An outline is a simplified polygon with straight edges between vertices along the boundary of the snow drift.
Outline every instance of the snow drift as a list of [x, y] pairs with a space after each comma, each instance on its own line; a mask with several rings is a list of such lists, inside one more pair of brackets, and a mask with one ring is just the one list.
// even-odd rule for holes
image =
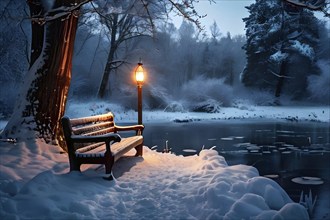
[[60, 154], [60, 150], [53, 146], [38, 141], [30, 144], [20, 143], [16, 145], [6, 144], [0, 146], [1, 159], [0, 180], [0, 215], [1, 219], [40, 219], [144, 219], [273, 219], [309, 219], [307, 211], [303, 206], [293, 202], [282, 188], [275, 182], [270, 179], [259, 176], [258, 172], [254, 167], [243, 165], [228, 166], [224, 158], [214, 150], [203, 150], [197, 155], [186, 157], [155, 152], [144, 146], [144, 156], [136, 158], [122, 158], [114, 166], [115, 181], [105, 181], [101, 177], [104, 173], [104, 168], [97, 165], [84, 165], [82, 173], [76, 172], [68, 173], [68, 160], [66, 154]]

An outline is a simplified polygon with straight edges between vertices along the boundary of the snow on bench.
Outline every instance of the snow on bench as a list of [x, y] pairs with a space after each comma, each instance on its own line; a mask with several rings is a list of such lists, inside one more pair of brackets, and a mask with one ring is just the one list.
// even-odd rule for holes
[[[127, 152], [134, 148], [137, 150], [135, 156], [142, 156], [143, 138], [142, 134], [144, 127], [143, 125], [123, 126], [116, 126], [114, 120], [114, 115], [110, 112], [105, 114], [87, 117], [71, 119], [65, 115], [61, 120], [68, 151], [70, 167], [70, 171], [80, 171], [80, 166], [83, 164], [105, 164], [105, 172], [110, 175], [104, 179], [112, 180], [113, 178], [111, 171], [114, 163]], [[118, 132], [123, 132], [125, 131], [135, 131], [135, 135], [122, 138]]]

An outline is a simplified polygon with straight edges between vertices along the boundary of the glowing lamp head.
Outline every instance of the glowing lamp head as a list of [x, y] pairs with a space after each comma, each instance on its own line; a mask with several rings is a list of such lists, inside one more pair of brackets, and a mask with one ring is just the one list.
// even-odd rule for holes
[[144, 65], [140, 62], [139, 64], [138, 62], [138, 65], [135, 71], [135, 78], [138, 85], [142, 85], [144, 81], [144, 71], [142, 65]]

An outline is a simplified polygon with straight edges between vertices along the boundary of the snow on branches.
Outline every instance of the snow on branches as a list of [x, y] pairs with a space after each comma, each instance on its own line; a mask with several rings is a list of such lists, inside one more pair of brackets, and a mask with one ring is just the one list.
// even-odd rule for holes
[[330, 7], [330, 1], [328, 0], [283, 0], [285, 1], [296, 6], [306, 8], [310, 10], [323, 12], [325, 17], [330, 17], [330, 11], [329, 13]]
[[78, 16], [77, 14], [77, 10], [83, 5], [91, 1], [92, 0], [83, 0], [79, 3], [73, 3], [68, 6], [61, 6], [53, 9], [49, 9], [44, 15], [40, 15], [34, 16], [31, 18], [32, 22], [35, 22], [41, 25], [45, 24], [44, 23], [58, 19], [65, 19], [70, 16], [69, 15], [73, 14], [74, 16]]

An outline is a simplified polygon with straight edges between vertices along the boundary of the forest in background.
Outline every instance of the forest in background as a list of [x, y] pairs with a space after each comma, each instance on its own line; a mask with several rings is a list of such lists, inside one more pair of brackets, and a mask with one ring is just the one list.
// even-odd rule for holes
[[[109, 76], [102, 99], [118, 103], [125, 107], [134, 109], [136, 105], [136, 86], [133, 80], [133, 71], [140, 57], [147, 72], [147, 81], [144, 87], [144, 109], [165, 109], [171, 111], [200, 111], [217, 112], [223, 106], [237, 106], [243, 104], [270, 105], [279, 104], [275, 99], [275, 92], [279, 79], [284, 79], [280, 96], [281, 104], [306, 103], [328, 105], [330, 96], [329, 86], [330, 82], [329, 63], [329, 31], [323, 22], [316, 20], [311, 12], [292, 11], [292, 9], [282, 9], [280, 4], [269, 5], [257, 0], [259, 7], [250, 7], [250, 18], [245, 18], [247, 36], [232, 36], [228, 33], [223, 33], [216, 23], [207, 28], [210, 34], [206, 35], [187, 21], [183, 21], [180, 28], [176, 28], [170, 21], [156, 20], [155, 27], [147, 27], [143, 20], [134, 23], [132, 30], [124, 41], [119, 44], [113, 54]], [[115, 19], [120, 20], [123, 14], [119, 12], [117, 18], [113, 17], [113, 11], [106, 20], [91, 6], [85, 6], [76, 37], [69, 101], [98, 98], [101, 81], [106, 68], [111, 48], [111, 36], [114, 29]], [[16, 1], [1, 1], [2, 16], [0, 31], [1, 68], [0, 76], [1, 86], [0, 90], [1, 116], [7, 118], [12, 112], [19, 88], [29, 67], [30, 27], [26, 2]], [[294, 59], [287, 61], [290, 70], [283, 76], [280, 72], [283, 61], [287, 56]], [[257, 59], [254, 55], [259, 53], [261, 45], [268, 51], [267, 57], [264, 53]], [[249, 76], [251, 80], [242, 81], [244, 74]], [[263, 11], [274, 11], [274, 14], [262, 14]], [[271, 20], [275, 15], [280, 15], [277, 20]], [[104, 5], [99, 5], [101, 9], [109, 9]], [[118, 30], [124, 29], [118, 24]], [[274, 33], [267, 37], [265, 33]], [[293, 24], [287, 25], [283, 28], [284, 23]], [[307, 26], [313, 28], [307, 30]]]

